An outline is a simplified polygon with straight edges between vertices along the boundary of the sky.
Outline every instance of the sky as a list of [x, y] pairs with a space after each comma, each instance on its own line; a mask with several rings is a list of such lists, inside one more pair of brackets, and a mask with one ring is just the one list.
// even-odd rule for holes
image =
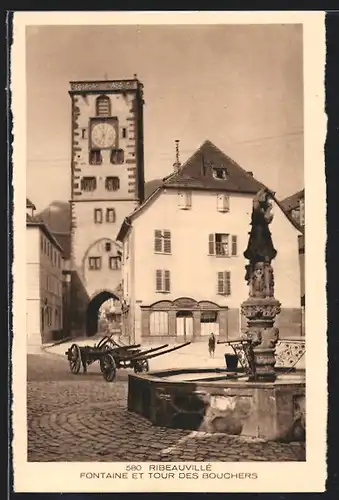
[[27, 138], [27, 195], [40, 211], [54, 201], [68, 201], [70, 196], [71, 120], [71, 101], [68, 93], [70, 80], [129, 79], [136, 73], [144, 86], [144, 129], [145, 181], [164, 177], [172, 171], [175, 158], [175, 139], [180, 139], [180, 159], [183, 164], [207, 138], [261, 181], [274, 190], [281, 199], [294, 193], [304, 187], [303, 146], [303, 49], [301, 25], [221, 25], [90, 26], [29, 26], [26, 32]]

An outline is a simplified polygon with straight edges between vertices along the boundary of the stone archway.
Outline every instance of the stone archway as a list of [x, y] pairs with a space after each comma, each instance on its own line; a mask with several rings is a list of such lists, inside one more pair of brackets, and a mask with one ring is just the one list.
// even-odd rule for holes
[[116, 295], [110, 291], [104, 290], [95, 295], [90, 301], [87, 307], [86, 314], [86, 335], [91, 336], [95, 335], [98, 331], [99, 311], [101, 305], [109, 299], [113, 299], [120, 302], [120, 298]]

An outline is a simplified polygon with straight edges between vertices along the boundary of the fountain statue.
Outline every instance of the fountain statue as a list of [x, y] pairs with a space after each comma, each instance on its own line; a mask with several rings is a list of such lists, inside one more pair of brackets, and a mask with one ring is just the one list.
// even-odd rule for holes
[[242, 337], [249, 342], [250, 367], [249, 381], [273, 382], [276, 378], [275, 367], [275, 347], [279, 337], [279, 330], [274, 325], [275, 318], [280, 312], [280, 302], [274, 298], [274, 273], [271, 263], [277, 254], [273, 244], [269, 226], [273, 218], [271, 200], [275, 194], [267, 188], [263, 188], [254, 196], [251, 220], [251, 229], [247, 248], [244, 253], [245, 258], [250, 262], [246, 267], [245, 279], [249, 286], [249, 298], [241, 304], [241, 309], [248, 321], [248, 329]]

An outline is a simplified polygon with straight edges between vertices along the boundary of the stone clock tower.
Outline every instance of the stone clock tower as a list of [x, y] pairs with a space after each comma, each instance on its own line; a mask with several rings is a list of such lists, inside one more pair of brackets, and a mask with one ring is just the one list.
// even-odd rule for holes
[[72, 111], [72, 152], [71, 175], [71, 266], [72, 273], [71, 286], [71, 328], [73, 333], [80, 332], [92, 335], [97, 331], [97, 312], [101, 304], [109, 298], [115, 298], [118, 312], [121, 280], [120, 244], [114, 240], [125, 217], [130, 214], [144, 199], [143, 117], [143, 85], [136, 77], [130, 80], [80, 81], [70, 83], [70, 92]]

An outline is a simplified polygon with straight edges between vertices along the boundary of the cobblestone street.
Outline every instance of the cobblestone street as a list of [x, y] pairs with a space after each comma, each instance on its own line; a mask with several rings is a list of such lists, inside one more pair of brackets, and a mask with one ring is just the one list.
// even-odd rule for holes
[[301, 443], [267, 443], [257, 440], [222, 435], [161, 428], [156, 427], [141, 417], [127, 411], [127, 388], [128, 370], [119, 370], [115, 383], [108, 383], [103, 380], [97, 363], [91, 366], [87, 374], [74, 375], [70, 373], [67, 360], [59, 356], [50, 354], [28, 355], [28, 460], [49, 462], [54, 461], [106, 461], [235, 461], [305, 461], [305, 446]]

